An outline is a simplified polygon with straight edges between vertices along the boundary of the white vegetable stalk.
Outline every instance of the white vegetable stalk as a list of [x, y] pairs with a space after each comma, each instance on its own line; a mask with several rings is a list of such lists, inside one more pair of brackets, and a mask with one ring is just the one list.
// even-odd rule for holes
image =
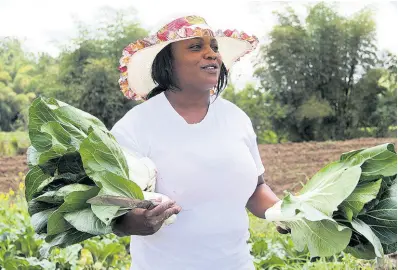
[[[143, 193], [145, 200], [152, 200], [161, 199], [161, 202], [165, 202], [171, 200], [170, 198], [165, 195], [158, 193], [153, 192], [149, 192], [143, 191]], [[169, 218], [165, 220], [163, 224], [166, 225], [173, 224], [177, 217], [174, 213], [173, 215], [169, 217]]]
[[[155, 193], [157, 173], [156, 167], [152, 160], [146, 157], [140, 158], [125, 148], [122, 147], [127, 163], [129, 171], [129, 179], [133, 181], [140, 187], [143, 192], [144, 198], [146, 200], [150, 200], [161, 199], [161, 202], [165, 202], [171, 200], [170, 198], [165, 195], [159, 193]], [[162, 224], [167, 225], [172, 224], [176, 219], [178, 217], [174, 214]]]
[[292, 217], [287, 217], [282, 215], [281, 209], [282, 203], [284, 201], [280, 200], [271, 207], [266, 210], [265, 215], [265, 219], [269, 221], [274, 223], [276, 225], [281, 227], [285, 229], [287, 229], [286, 225], [282, 223], [285, 222], [291, 222], [297, 220], [299, 217], [296, 215]]

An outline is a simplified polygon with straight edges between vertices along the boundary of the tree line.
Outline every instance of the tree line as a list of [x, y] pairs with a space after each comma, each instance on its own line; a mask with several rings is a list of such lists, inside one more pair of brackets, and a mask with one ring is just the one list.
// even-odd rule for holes
[[[387, 136], [390, 128], [396, 126], [397, 72], [397, 58], [393, 53], [379, 50], [376, 45], [376, 27], [372, 12], [365, 8], [351, 17], [340, 16], [334, 6], [322, 2], [310, 6], [306, 19], [302, 22], [293, 9], [289, 8], [276, 14], [278, 22], [269, 34], [269, 42], [261, 45], [253, 75], [260, 81], [259, 85], [248, 84], [241, 90], [230, 84], [221, 95], [241, 107], [251, 118], [260, 143], [273, 143], [285, 141], [342, 140], [366, 135], [377, 136]], [[21, 41], [13, 38], [0, 38], [0, 131], [27, 130], [27, 108], [34, 98], [41, 95], [59, 99], [96, 116], [109, 128], [138, 102], [125, 99], [119, 90], [118, 81], [119, 76], [118, 65], [122, 50], [127, 44], [148, 35], [148, 31], [139, 25], [136, 19], [120, 11], [108, 11], [102, 22], [94, 27], [79, 24], [79, 36], [68, 43], [56, 58], [45, 53], [33, 54], [26, 51]]]

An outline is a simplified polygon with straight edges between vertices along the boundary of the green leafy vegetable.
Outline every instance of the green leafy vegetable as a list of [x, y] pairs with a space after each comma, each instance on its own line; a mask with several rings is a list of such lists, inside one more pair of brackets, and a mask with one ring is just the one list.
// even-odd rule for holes
[[282, 226], [291, 228], [292, 239], [296, 247], [300, 251], [307, 247], [312, 257], [319, 256], [331, 256], [344, 250], [362, 259], [373, 259], [396, 251], [397, 235], [397, 223], [396, 168], [397, 162], [396, 153], [392, 144], [383, 144], [373, 147], [352, 151], [341, 155], [340, 160], [330, 163], [316, 173], [302, 189], [297, 196], [288, 193], [283, 200], [265, 212], [265, 217], [270, 221], [276, 222]]
[[[37, 98], [33, 102], [29, 109], [29, 134], [31, 145], [28, 150], [28, 164], [30, 169], [26, 177], [26, 197], [32, 222], [36, 232], [44, 235], [47, 244], [41, 251], [46, 255], [53, 246], [63, 247], [74, 244], [96, 235], [111, 233], [112, 220], [132, 209], [115, 205], [92, 205], [86, 201], [98, 195], [108, 195], [143, 200], [144, 198], [141, 188], [134, 182], [129, 179], [134, 173], [134, 169], [129, 168], [126, 159], [126, 154], [100, 120], [87, 113], [55, 99]], [[135, 178], [145, 184], [148, 180], [141, 177]]]

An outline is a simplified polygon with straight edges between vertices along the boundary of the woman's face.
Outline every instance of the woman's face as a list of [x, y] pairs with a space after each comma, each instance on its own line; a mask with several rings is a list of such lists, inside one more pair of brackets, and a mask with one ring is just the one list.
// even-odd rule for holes
[[217, 84], [222, 63], [221, 57], [218, 51], [218, 46], [216, 38], [207, 37], [200, 37], [176, 42], [172, 44], [172, 51], [174, 60], [173, 64], [174, 70], [176, 73], [177, 82], [180, 87], [193, 87], [197, 89], [202, 89], [207, 90], [212, 88]]

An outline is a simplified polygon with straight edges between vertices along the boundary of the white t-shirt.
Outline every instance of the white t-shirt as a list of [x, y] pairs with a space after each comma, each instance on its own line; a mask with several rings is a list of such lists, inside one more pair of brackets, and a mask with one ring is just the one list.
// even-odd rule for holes
[[177, 216], [177, 220], [172, 224], [164, 227], [151, 236], [132, 236], [130, 249], [132, 258], [131, 270], [253, 270], [254, 268], [247, 241], [249, 237], [249, 222], [245, 207], [248, 200], [255, 190], [259, 176], [264, 172], [256, 141], [256, 137], [249, 117], [234, 104], [220, 97], [211, 104], [205, 117], [199, 124], [189, 124], [173, 109], [163, 92], [145, 102], [132, 108], [125, 116], [116, 123], [111, 132], [122, 146], [151, 159], [157, 167], [158, 174], [155, 192], [166, 195], [183, 208]]

